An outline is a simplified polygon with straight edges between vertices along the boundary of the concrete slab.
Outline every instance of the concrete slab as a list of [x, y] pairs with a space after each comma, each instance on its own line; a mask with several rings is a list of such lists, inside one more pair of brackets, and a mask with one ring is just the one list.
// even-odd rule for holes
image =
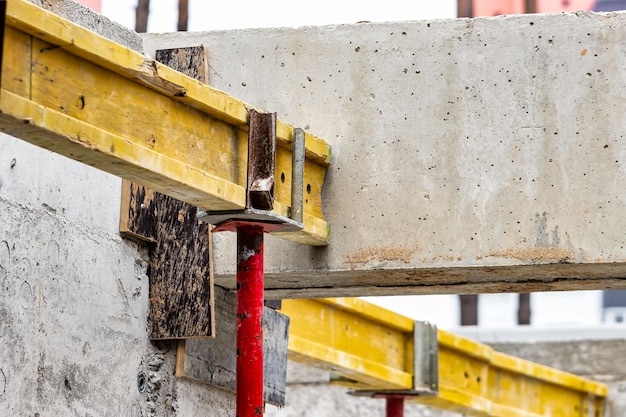
[[[577, 13], [432, 21], [151, 35], [144, 36], [146, 50], [203, 44], [208, 48], [212, 85], [323, 137], [333, 146], [333, 161], [325, 186], [325, 214], [333, 229], [329, 248], [312, 248], [272, 241], [267, 246], [268, 295], [276, 297], [523, 291], [616, 288], [626, 288], [625, 210], [626, 162], [624, 96], [626, 13]], [[235, 247], [232, 238], [219, 237], [215, 243], [217, 283], [233, 286]]]

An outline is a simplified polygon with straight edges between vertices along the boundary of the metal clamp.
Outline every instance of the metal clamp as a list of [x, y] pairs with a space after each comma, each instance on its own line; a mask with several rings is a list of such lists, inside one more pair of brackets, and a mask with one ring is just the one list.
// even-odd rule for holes
[[349, 395], [377, 398], [409, 398], [423, 396], [432, 396], [437, 395], [439, 390], [438, 379], [438, 342], [436, 325], [426, 322], [414, 321], [414, 351], [413, 388], [409, 390], [364, 390], [350, 391]]
[[240, 224], [257, 224], [262, 226], [266, 232], [286, 232], [302, 230], [304, 228], [303, 221], [305, 142], [305, 131], [299, 128], [294, 129], [292, 160], [292, 180], [290, 217], [285, 217], [272, 212], [274, 200], [274, 190], [276, 150], [276, 113], [262, 113], [250, 109], [249, 114], [248, 165], [246, 199], [246, 208], [242, 210], [220, 211], [208, 211], [198, 210], [197, 219], [215, 225], [213, 232], [226, 231], [235, 231]]
[[303, 219], [304, 182], [305, 150], [305, 134], [304, 130], [300, 128], [296, 128], [294, 131], [292, 155], [292, 172], [291, 195], [291, 203], [290, 218], [297, 222], [302, 223]]

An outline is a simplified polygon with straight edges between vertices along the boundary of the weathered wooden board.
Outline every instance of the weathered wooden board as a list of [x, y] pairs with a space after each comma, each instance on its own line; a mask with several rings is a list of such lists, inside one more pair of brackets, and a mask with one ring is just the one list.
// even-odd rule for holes
[[[236, 298], [235, 294], [221, 287], [215, 286], [215, 297], [216, 339], [190, 339], [179, 343], [176, 372], [177, 376], [186, 377], [220, 387], [235, 392], [236, 384]], [[289, 322], [289, 317], [265, 306], [263, 318], [264, 340], [264, 394], [266, 402], [280, 406], [284, 405], [285, 399]]]
[[[405, 269], [343, 270], [325, 270], [270, 272], [265, 273], [265, 298], [272, 299], [343, 297], [393, 295], [456, 294], [553, 291], [574, 290], [626, 289], [626, 262], [619, 263], [526, 265], [512, 266], [462, 267]], [[226, 288], [235, 288], [235, 275], [219, 275], [215, 274], [215, 283]], [[266, 254], [271, 252], [266, 249]]]
[[155, 60], [161, 63], [205, 84], [209, 84], [209, 79], [208, 56], [206, 48], [202, 46], [156, 50], [155, 55]]
[[181, 339], [195, 337], [210, 337], [214, 335], [212, 262], [210, 254], [211, 248], [210, 225], [199, 222], [196, 218], [196, 208], [185, 203], [159, 193], [153, 192], [141, 186], [125, 182], [121, 218], [125, 220], [121, 224], [122, 234], [150, 242], [150, 314], [149, 319], [150, 335], [151, 339]]

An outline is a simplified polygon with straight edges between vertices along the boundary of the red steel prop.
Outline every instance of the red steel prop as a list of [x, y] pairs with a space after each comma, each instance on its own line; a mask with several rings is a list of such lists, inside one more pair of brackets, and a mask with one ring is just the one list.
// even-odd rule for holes
[[404, 397], [386, 397], [386, 417], [404, 417]]
[[293, 159], [293, 181], [298, 183], [297, 193], [292, 194], [292, 211], [296, 219], [283, 217], [272, 213], [274, 198], [274, 183], [276, 143], [276, 113], [261, 113], [250, 109], [249, 116], [248, 167], [246, 208], [242, 211], [235, 211], [204, 213], [199, 219], [215, 225], [213, 232], [232, 231], [237, 233], [237, 273], [236, 296], [237, 303], [236, 356], [236, 417], [256, 417], [264, 415], [264, 339], [262, 321], [264, 306], [264, 253], [263, 249], [264, 233], [269, 232], [300, 230], [304, 227], [301, 221], [301, 208], [304, 160], [304, 133], [300, 128], [295, 131]]
[[237, 229], [237, 286], [236, 297], [237, 301], [236, 372], [236, 388], [237, 392], [236, 409], [236, 417], [245, 417], [262, 416], [264, 410], [263, 381], [263, 335], [262, 318], [264, 306], [264, 255], [263, 251], [264, 229], [257, 225], [239, 225]]

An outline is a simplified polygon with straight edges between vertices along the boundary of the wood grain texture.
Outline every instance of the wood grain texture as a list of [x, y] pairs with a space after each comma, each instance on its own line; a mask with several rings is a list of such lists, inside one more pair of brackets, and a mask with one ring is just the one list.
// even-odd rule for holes
[[208, 54], [206, 48], [202, 46], [156, 50], [155, 55], [155, 60], [179, 71], [180, 72], [205, 84], [209, 84]]
[[2, 88], [25, 97], [29, 97], [30, 91], [30, 68], [31, 58], [30, 54], [32, 37], [10, 27], [6, 27], [3, 38], [2, 59], [1, 57], [2, 69], [2, 75], [0, 75], [2, 82]]
[[[367, 271], [361, 270], [325, 270], [268, 272], [266, 263], [265, 286], [265, 299], [279, 299], [405, 295], [450, 294], [473, 294], [490, 293], [614, 289], [626, 289], [626, 262], [615, 263], [527, 265], [472, 267], [381, 269]], [[235, 288], [235, 276], [229, 275], [215, 275], [215, 284], [228, 288]]]
[[156, 218], [156, 240], [150, 256], [150, 334], [152, 339], [173, 339], [214, 336], [213, 295], [213, 285], [210, 256], [210, 225], [199, 222], [196, 218], [196, 208], [167, 196], [157, 195], [153, 201]]
[[[215, 286], [215, 297], [216, 339], [192, 339], [184, 341], [184, 346], [179, 347], [179, 355], [184, 348], [184, 359], [176, 376], [182, 376], [223, 388], [234, 392], [236, 385], [236, 298], [235, 294], [223, 288]], [[263, 317], [264, 339], [264, 396], [266, 402], [284, 407], [285, 399], [289, 324], [289, 317], [265, 306]]]
[[123, 236], [140, 240], [152, 243], [156, 242], [156, 228], [155, 195], [162, 195], [140, 185], [127, 180], [122, 180], [122, 187], [121, 209], [120, 222], [120, 232]]
[[149, 275], [150, 313], [149, 318], [150, 338], [155, 339], [182, 339], [214, 336], [213, 291], [213, 276], [212, 271], [210, 225], [199, 222], [196, 218], [197, 209], [188, 204], [129, 182], [124, 182], [124, 186], [120, 229], [123, 235], [150, 242], [150, 264]]

